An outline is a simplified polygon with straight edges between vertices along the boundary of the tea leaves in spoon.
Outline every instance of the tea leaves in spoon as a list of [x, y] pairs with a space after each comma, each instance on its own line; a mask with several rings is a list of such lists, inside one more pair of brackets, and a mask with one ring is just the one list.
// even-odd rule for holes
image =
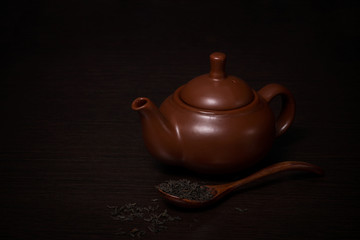
[[160, 184], [156, 187], [160, 190], [170, 195], [177, 197], [181, 199], [185, 199], [199, 201], [206, 201], [212, 199], [214, 195], [213, 194], [211, 190], [211, 189], [204, 185], [185, 179], [182, 179], [178, 180], [170, 180]]

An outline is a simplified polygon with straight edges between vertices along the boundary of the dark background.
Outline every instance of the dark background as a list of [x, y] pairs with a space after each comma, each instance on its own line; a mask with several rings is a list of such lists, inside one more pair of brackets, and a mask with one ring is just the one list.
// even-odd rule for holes
[[[274, 176], [239, 192], [212, 208], [198, 211], [187, 211], [175, 208], [159, 200], [160, 207], [184, 219], [168, 225], [168, 230], [155, 234], [147, 232], [147, 239], [359, 239], [359, 142], [360, 124], [358, 114], [359, 70], [359, 27], [358, 22], [359, 6], [357, 1], [166, 1], [8, 1], [1, 8], [1, 82], [0, 209], [0, 239], [19, 239], [127, 239], [131, 237], [114, 235], [122, 223], [112, 220], [107, 205], [121, 205], [132, 202], [143, 206], [160, 197], [153, 186], [169, 179], [187, 178], [208, 183], [219, 183], [240, 178], [255, 170], [275, 162], [293, 160], [310, 162], [321, 166], [327, 174], [322, 177], [296, 172]], [[273, 149], [262, 163], [246, 172], [228, 176], [205, 176], [160, 165], [147, 152], [143, 143], [138, 115], [129, 108], [132, 100], [139, 96], [149, 97], [158, 105], [179, 86], [209, 70], [208, 57], [212, 51], [224, 51], [228, 56], [227, 72], [243, 78], [256, 90], [269, 83], [275, 82], [285, 85], [295, 96], [297, 103], [297, 114], [294, 123], [287, 133], [276, 141]], [[245, 214], [234, 208], [249, 209]]]

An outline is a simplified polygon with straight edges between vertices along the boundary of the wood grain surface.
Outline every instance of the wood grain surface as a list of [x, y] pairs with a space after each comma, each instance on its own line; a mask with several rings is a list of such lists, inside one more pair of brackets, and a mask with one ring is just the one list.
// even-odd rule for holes
[[[158, 203], [160, 211], [166, 209], [170, 215], [182, 217], [180, 221], [169, 222], [166, 230], [156, 233], [146, 230], [145, 239], [359, 239], [359, 148], [360, 124], [359, 113], [359, 30], [358, 19], [359, 5], [357, 1], [148, 1], [8, 1], [1, 10], [2, 14], [0, 95], [1, 99], [0, 152], [0, 239], [131, 239], [131, 236], [114, 234], [121, 228], [140, 228], [135, 221], [121, 222], [111, 218], [109, 206], [121, 206], [128, 203], [136, 203], [139, 207]], [[140, 124], [137, 114], [130, 107], [132, 100], [140, 96], [149, 97], [158, 105], [179, 86], [199, 75], [209, 71], [208, 55], [214, 51], [223, 51], [228, 55], [227, 72], [242, 78], [256, 90], [271, 82], [283, 84], [294, 94], [297, 104], [295, 121], [286, 134], [277, 139], [272, 150], [262, 163], [247, 171], [229, 176], [204, 176], [181, 169], [161, 165], [147, 153], [142, 140]], [[258, 169], [280, 161], [305, 161], [322, 167], [325, 172], [324, 178], [299, 172], [279, 174], [237, 192], [212, 208], [193, 211], [176, 208], [162, 201], [154, 186], [169, 179], [187, 178], [208, 184], [223, 183], [243, 177]], [[279, 101], [275, 99], [273, 107], [278, 110]]]

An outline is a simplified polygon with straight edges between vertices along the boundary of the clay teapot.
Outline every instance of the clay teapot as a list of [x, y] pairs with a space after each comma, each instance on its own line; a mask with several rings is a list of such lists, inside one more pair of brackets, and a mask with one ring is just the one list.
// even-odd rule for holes
[[[225, 74], [225, 63], [226, 57], [224, 53], [217, 52], [210, 54], [210, 73], [202, 75], [193, 79], [186, 84], [180, 87], [157, 108], [150, 99], [143, 97], [136, 98], [132, 103], [132, 109], [138, 111], [142, 124], [144, 141], [149, 153], [166, 164], [182, 166], [198, 172], [207, 173], [229, 173], [243, 170], [259, 162], [271, 148], [275, 138], [283, 134], [289, 127], [294, 119], [295, 109], [295, 101], [290, 91], [280, 84], [268, 84], [258, 91], [251, 89], [244, 80]], [[279, 94], [282, 98], [281, 111], [276, 119], [269, 105], [270, 101]]]

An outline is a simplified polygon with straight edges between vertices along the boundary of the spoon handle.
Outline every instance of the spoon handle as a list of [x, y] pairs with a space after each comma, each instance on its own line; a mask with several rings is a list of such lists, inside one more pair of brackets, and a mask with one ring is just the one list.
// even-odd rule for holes
[[296, 161], [284, 161], [286, 162], [282, 162], [274, 164], [259, 171], [251, 175], [240, 180], [234, 182], [221, 185], [218, 185], [218, 191], [225, 191], [227, 192], [235, 189], [248, 183], [276, 173], [292, 170], [298, 170], [303, 171], [312, 172], [316, 174], [321, 175], [323, 174], [323, 170], [319, 167], [315, 165], [306, 162]]

